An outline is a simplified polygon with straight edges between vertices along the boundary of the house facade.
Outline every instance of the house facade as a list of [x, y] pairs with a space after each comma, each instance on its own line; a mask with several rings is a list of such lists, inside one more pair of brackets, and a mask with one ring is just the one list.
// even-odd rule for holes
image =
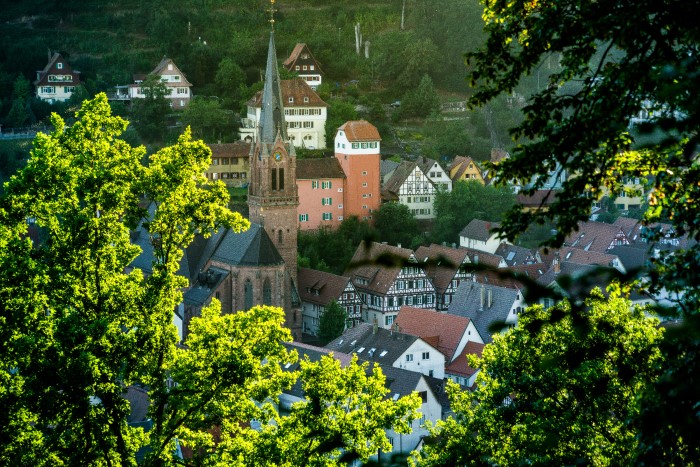
[[340, 276], [330, 273], [300, 267], [298, 273], [299, 291], [302, 307], [302, 332], [316, 336], [318, 334], [320, 319], [327, 305], [334, 300], [345, 309], [347, 316], [346, 328], [350, 328], [356, 325], [361, 321], [362, 301], [359, 294], [348, 277]]
[[369, 245], [361, 244], [357, 249], [345, 274], [352, 279], [354, 285], [360, 293], [364, 303], [363, 320], [368, 323], [377, 323], [381, 328], [390, 329], [401, 307], [405, 305], [433, 309], [436, 303], [435, 288], [416, 258], [413, 250], [374, 242]]
[[[166, 98], [173, 109], [182, 109], [188, 105], [192, 97], [191, 89], [192, 85], [187, 79], [174, 62], [170, 58], [164, 57], [148, 75], [156, 75], [167, 88]], [[133, 101], [133, 100], [146, 98], [146, 91], [143, 84], [147, 76], [143, 74], [137, 74], [133, 76], [134, 82], [128, 85], [118, 86], [115, 89], [115, 93], [109, 96], [110, 100]]]
[[453, 182], [462, 181], [476, 181], [484, 185], [484, 180], [480, 166], [470, 157], [466, 156], [456, 156], [449, 168], [449, 176]]
[[429, 247], [421, 246], [415, 251], [415, 256], [434, 285], [436, 293], [435, 310], [447, 311], [457, 288], [464, 280], [473, 280], [473, 273], [468, 269], [472, 262], [468, 249], [431, 244]]
[[[328, 106], [311, 88], [302, 78], [296, 78], [289, 80], [281, 80], [280, 87], [288, 136], [294, 146], [312, 149], [322, 149], [326, 147], [325, 123], [326, 123]], [[249, 141], [256, 141], [256, 128], [261, 120], [262, 106], [262, 93], [259, 92], [247, 102], [247, 116], [242, 121], [240, 131], [241, 139]]]
[[437, 189], [435, 185], [426, 175], [416, 163], [407, 161], [403, 161], [395, 170], [383, 186], [382, 197], [386, 202], [398, 202], [407, 206], [416, 219], [434, 219], [435, 217], [433, 206]]
[[209, 144], [212, 154], [212, 161], [210, 166], [205, 172], [205, 176], [210, 180], [222, 180], [227, 186], [236, 187], [242, 187], [247, 186], [250, 176], [250, 156], [251, 144], [243, 141], [239, 141], [234, 143], [218, 144]]
[[334, 151], [346, 177], [346, 183], [344, 201], [345, 217], [356, 215], [360, 220], [372, 221], [373, 212], [377, 210], [381, 204], [380, 181], [380, 146], [381, 138], [376, 127], [364, 120], [358, 121], [349, 121], [339, 127], [335, 137]]
[[323, 74], [319, 63], [313, 56], [305, 43], [297, 43], [294, 48], [289, 57], [283, 62], [283, 66], [289, 71], [297, 74], [302, 79], [315, 91], [322, 83], [322, 78]]
[[297, 161], [297, 184], [299, 196], [298, 217], [298, 225], [300, 230], [313, 230], [323, 227], [334, 228], [338, 227], [344, 218], [345, 175], [337, 159], [333, 157], [318, 159], [301, 159]]
[[416, 163], [420, 168], [421, 170], [436, 187], [439, 190], [450, 192], [452, 191], [452, 180], [449, 175], [438, 162], [432, 159], [421, 156], [417, 158]]
[[50, 103], [59, 102], [65, 102], [70, 98], [76, 87], [82, 84], [80, 80], [80, 72], [73, 70], [69, 63], [59, 53], [55, 53], [50, 56], [47, 64], [42, 71], [37, 71], [37, 77], [33, 84], [36, 89], [36, 94], [39, 99]]
[[482, 251], [488, 253], [495, 254], [500, 245], [504, 240], [496, 233], [492, 233], [491, 230], [499, 227], [501, 224], [474, 219], [460, 232], [460, 246]]

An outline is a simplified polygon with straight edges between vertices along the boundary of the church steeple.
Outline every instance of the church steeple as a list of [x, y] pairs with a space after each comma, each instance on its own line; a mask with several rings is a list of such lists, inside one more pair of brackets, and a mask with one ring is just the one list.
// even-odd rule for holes
[[286, 143], [287, 139], [286, 123], [284, 117], [284, 109], [281, 92], [279, 72], [278, 72], [276, 52], [273, 29], [270, 34], [270, 37], [263, 94], [262, 95], [262, 105], [259, 132], [259, 141], [270, 144], [274, 144], [278, 136]]

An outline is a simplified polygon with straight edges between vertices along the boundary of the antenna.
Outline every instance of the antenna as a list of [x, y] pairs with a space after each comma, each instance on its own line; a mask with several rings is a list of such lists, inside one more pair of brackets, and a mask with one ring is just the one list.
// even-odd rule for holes
[[268, 10], [270, 14], [270, 19], [269, 21], [271, 25], [271, 28], [274, 32], [274, 22], [275, 24], [274, 13], [279, 10], [274, 9], [275, 1], [277, 0], [270, 0], [270, 7]]

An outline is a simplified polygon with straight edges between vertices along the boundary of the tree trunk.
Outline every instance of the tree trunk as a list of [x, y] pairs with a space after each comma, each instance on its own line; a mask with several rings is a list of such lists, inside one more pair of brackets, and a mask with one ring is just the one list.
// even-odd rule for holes
[[403, 30], [404, 30], [404, 26], [405, 10], [406, 0], [403, 0], [402, 5], [401, 20], [400, 29]]
[[370, 41], [365, 41], [364, 44], [365, 48], [364, 46], [365, 59], [369, 59], [370, 49]]
[[360, 29], [360, 24], [359, 22], [355, 24], [355, 29], [356, 49], [356, 54], [360, 56], [360, 50], [362, 42], [362, 37]]

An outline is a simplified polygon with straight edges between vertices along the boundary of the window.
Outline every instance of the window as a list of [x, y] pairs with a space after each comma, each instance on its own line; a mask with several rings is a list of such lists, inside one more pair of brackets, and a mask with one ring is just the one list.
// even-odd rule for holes
[[365, 176], [369, 173], [366, 171], [362, 171], [362, 175]]
[[413, 360], [413, 355], [411, 354], [406, 354], [405, 358], [406, 362], [412, 362]]
[[343, 221], [343, 216], [338, 216], [338, 218], [336, 218], [340, 221]]
[[352, 149], [358, 149], [359, 147], [359, 143], [352, 143]]
[[289, 103], [294, 103], [294, 99], [293, 97], [289, 97], [288, 100]]
[[307, 71], [308, 68], [307, 65], [303, 65], [303, 68], [301, 68], [305, 71]]
[[332, 187], [332, 182], [330, 181], [323, 181], [321, 184], [321, 188], [324, 189], [331, 189]]
[[318, 189], [319, 187], [319, 182], [315, 180], [313, 180], [312, 183], [312, 189]]
[[308, 214], [300, 214], [299, 217], [299, 222], [308, 222]]
[[56, 68], [59, 69], [63, 69], [63, 63], [59, 62], [56, 64]]
[[327, 221], [333, 220], [332, 219], [332, 213], [322, 213], [322, 220]]
[[343, 204], [338, 204], [338, 209], [342, 209], [343, 208]]
[[304, 97], [303, 99], [304, 103], [308, 103], [309, 102], [309, 98], [308, 97]]
[[296, 65], [295, 68], [296, 71], [299, 71], [300, 70], [300, 66], [298, 65]]
[[365, 181], [362, 185], [362, 187], [367, 187], [368, 185]]
[[422, 352], [422, 359], [424, 360], [428, 360], [430, 357], [430, 353], [428, 352]]
[[322, 205], [332, 205], [332, 198], [328, 197], [330, 198], [322, 198]]
[[46, 86], [41, 88], [43, 94], [44, 93], [49, 93], [47, 94], [53, 93], [55, 92], [55, 88], [51, 86]]
[[188, 89], [186, 88], [177, 88], [177, 93], [180, 94], [187, 94]]
[[313, 71], [315, 68], [315, 66], [313, 65], [309, 65], [309, 70]]
[[271, 172], [271, 189], [274, 191], [278, 190], [277, 189], [277, 169], [275, 168], [273, 168]]
[[388, 326], [392, 325], [392, 324], [394, 321], [395, 316], [393, 315], [388, 315], [386, 316], [385, 317], [385, 325]]
[[303, 121], [303, 128], [313, 128], [314, 126], [313, 122], [309, 122], [305, 121], [304, 123]]
[[420, 390], [419, 395], [421, 399], [422, 403], [426, 403], [427, 401], [427, 391], [421, 391]]
[[271, 287], [270, 283], [269, 278], [266, 278], [264, 282], [263, 289], [263, 304], [268, 306], [272, 304], [271, 297]]
[[244, 309], [249, 310], [253, 305], [253, 287], [250, 279], [246, 279], [244, 286]]

